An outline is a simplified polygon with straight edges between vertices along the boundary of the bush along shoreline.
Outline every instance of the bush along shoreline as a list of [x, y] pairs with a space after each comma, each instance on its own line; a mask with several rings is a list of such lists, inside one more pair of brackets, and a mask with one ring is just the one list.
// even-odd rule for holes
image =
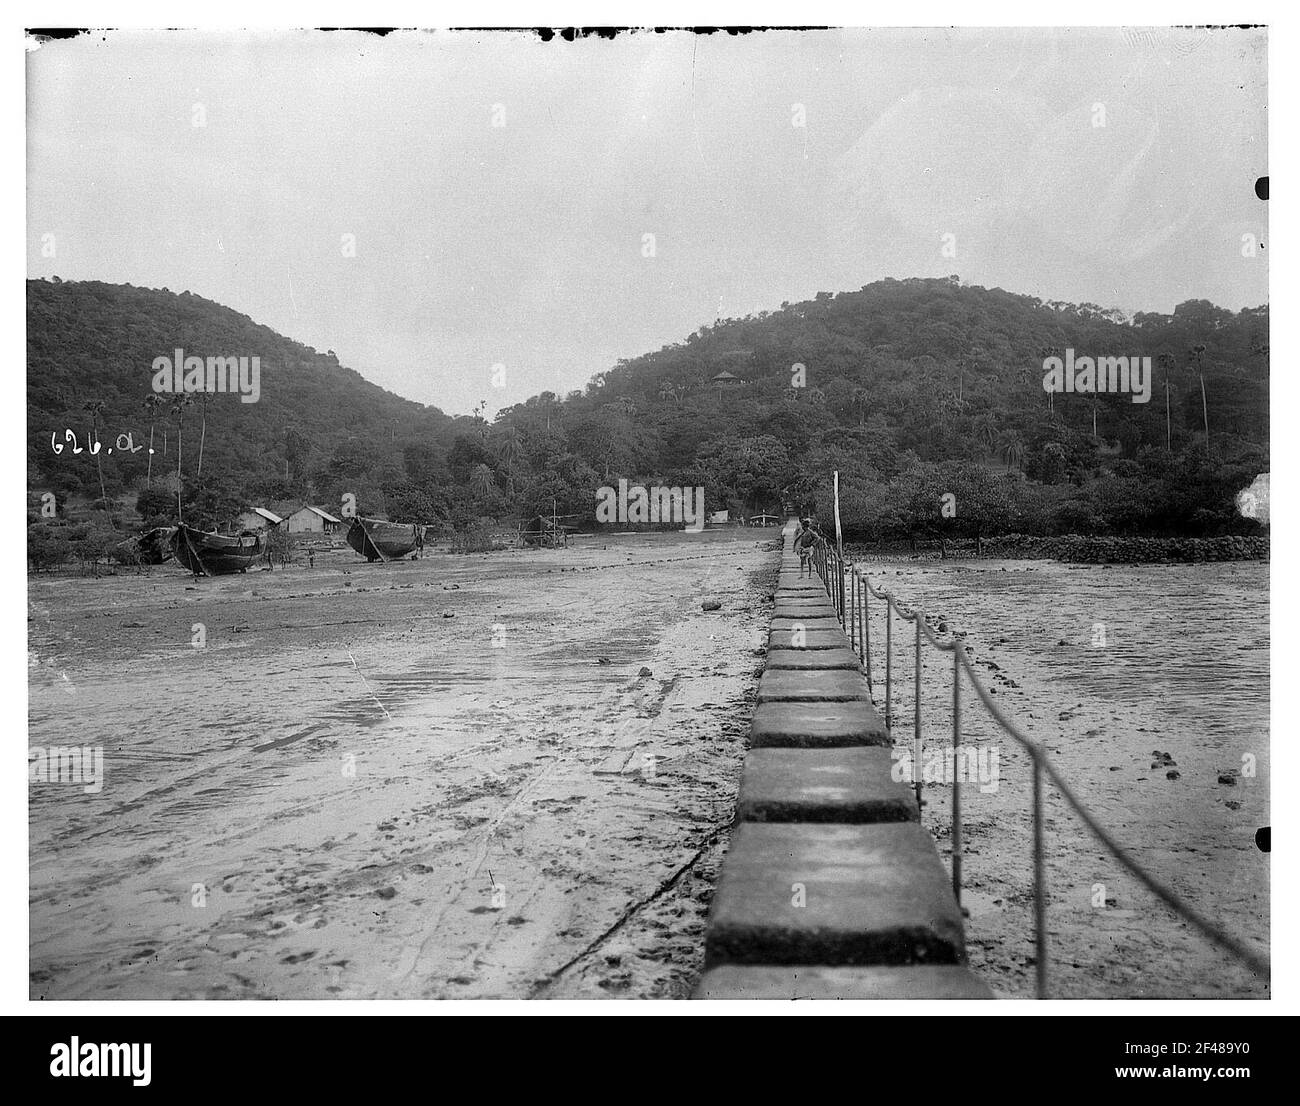
[[870, 544], [846, 541], [846, 553], [857, 558], [888, 560], [907, 559], [1049, 559], [1067, 563], [1092, 564], [1193, 563], [1254, 560], [1268, 560], [1270, 553], [1269, 537], [1231, 535], [1205, 538], [1190, 537], [1091, 536], [1069, 535], [1050, 537], [1013, 534], [983, 539], [977, 552], [975, 539], [947, 539], [942, 545], [932, 540], [917, 543], [915, 548], [907, 541]]

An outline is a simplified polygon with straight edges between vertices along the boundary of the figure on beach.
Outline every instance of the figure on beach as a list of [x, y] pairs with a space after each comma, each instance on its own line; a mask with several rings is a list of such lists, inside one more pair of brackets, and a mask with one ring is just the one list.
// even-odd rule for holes
[[794, 544], [800, 559], [800, 577], [802, 578], [806, 567], [809, 576], [812, 576], [811, 553], [819, 537], [810, 519], [802, 518], [799, 522], [799, 528], [796, 533]]

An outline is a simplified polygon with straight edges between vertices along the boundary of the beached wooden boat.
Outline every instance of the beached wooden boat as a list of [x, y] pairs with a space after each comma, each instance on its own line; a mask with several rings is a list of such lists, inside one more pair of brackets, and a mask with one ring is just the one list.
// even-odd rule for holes
[[129, 564], [155, 565], [164, 563], [173, 556], [173, 540], [175, 533], [175, 527], [156, 527], [118, 544], [114, 550], [114, 556], [120, 563]]
[[398, 523], [353, 516], [346, 537], [348, 544], [369, 561], [386, 561], [399, 558], [423, 549], [426, 526], [416, 524]]
[[219, 575], [245, 571], [265, 552], [262, 536], [249, 533], [232, 536], [204, 532], [182, 524], [177, 528], [173, 541], [173, 550], [178, 562], [196, 575]]

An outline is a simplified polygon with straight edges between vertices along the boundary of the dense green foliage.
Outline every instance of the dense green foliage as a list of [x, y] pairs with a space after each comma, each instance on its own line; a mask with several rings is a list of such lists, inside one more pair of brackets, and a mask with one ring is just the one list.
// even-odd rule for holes
[[[325, 355], [289, 341], [235, 312], [194, 296], [95, 283], [28, 282], [29, 487], [82, 501], [139, 502], [139, 514], [158, 522], [175, 516], [177, 434], [183, 434], [181, 495], [187, 515], [214, 524], [239, 505], [290, 500], [332, 505], [351, 490], [362, 513], [465, 527], [481, 517], [522, 517], [556, 508], [592, 525], [596, 489], [625, 477], [630, 483], [703, 486], [708, 510], [780, 513], [785, 506], [828, 515], [830, 472], [839, 469], [845, 530], [867, 537], [997, 532], [1203, 535], [1259, 529], [1235, 511], [1234, 496], [1268, 468], [1268, 308], [1230, 313], [1201, 300], [1129, 319], [1091, 304], [1069, 305], [960, 284], [950, 278], [878, 282], [862, 289], [706, 326], [682, 342], [615, 366], [566, 398], [544, 392], [485, 421], [476, 414], [455, 419], [387, 393]], [[260, 354], [263, 397], [253, 405], [225, 395], [175, 411], [169, 401], [153, 413], [156, 449], [151, 482], [143, 451], [130, 457], [53, 454], [50, 432], [74, 427], [83, 443], [93, 423], [105, 445], [129, 428], [137, 446], [148, 441], [151, 359], [178, 346], [202, 355]], [[1127, 395], [1048, 395], [1043, 388], [1043, 359], [1069, 348], [1081, 356], [1151, 356], [1154, 378], [1150, 403], [1137, 404]], [[725, 370], [742, 383], [713, 382]]]
[[[524, 478], [567, 449], [603, 481], [703, 485], [710, 509], [781, 511], [782, 505], [828, 514], [831, 471], [841, 473], [842, 518], [847, 531], [864, 537], [995, 532], [1205, 534], [1259, 529], [1235, 510], [1235, 495], [1268, 467], [1268, 308], [1229, 313], [1201, 300], [1181, 304], [1172, 315], [1140, 314], [1131, 320], [1096, 306], [1047, 303], [995, 289], [965, 287], [952, 278], [884, 282], [700, 329], [683, 342], [616, 366], [560, 405], [547, 394], [500, 414], [491, 440], [519, 440], [526, 460]], [[1134, 403], [1129, 395], [1048, 395], [1043, 388], [1043, 358], [1069, 349], [1093, 356], [1151, 356], [1154, 381], [1150, 403]], [[724, 370], [746, 381], [741, 386], [712, 383]]]

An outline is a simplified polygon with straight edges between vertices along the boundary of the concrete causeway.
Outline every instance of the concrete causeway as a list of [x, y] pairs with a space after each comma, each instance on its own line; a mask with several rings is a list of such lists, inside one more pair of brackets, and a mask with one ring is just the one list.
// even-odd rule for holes
[[892, 778], [891, 740], [872, 702], [860, 665], [820, 579], [800, 574], [792, 520], [786, 525], [765, 670], [760, 682], [736, 810], [736, 826], [712, 903], [706, 937], [706, 965], [693, 997], [707, 999], [989, 999], [992, 992], [968, 969], [961, 912], [929, 832], [921, 824], [913, 788]]

